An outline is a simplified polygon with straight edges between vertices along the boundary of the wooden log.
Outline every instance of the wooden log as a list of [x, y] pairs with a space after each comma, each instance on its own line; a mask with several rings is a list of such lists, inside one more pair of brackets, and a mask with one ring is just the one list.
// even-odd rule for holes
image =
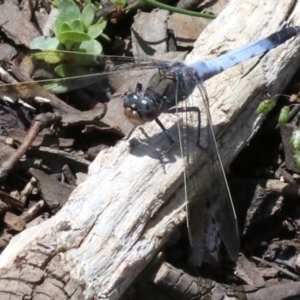
[[[146, 144], [134, 142], [130, 143], [123, 141], [116, 146], [101, 152], [90, 167], [88, 179], [73, 192], [68, 202], [56, 216], [36, 227], [31, 228], [16, 236], [2, 254], [0, 262], [0, 299], [19, 299], [28, 295], [35, 299], [43, 299], [57, 297], [64, 299], [118, 299], [163, 245], [175, 227], [184, 221], [183, 161], [180, 155], [179, 147], [173, 147], [167, 155], [168, 160], [162, 162], [160, 149], [166, 149], [168, 142], [156, 124], [147, 124], [145, 130], [151, 137], [147, 139], [137, 132], [134, 139], [142, 138]], [[274, 95], [281, 92], [289, 81], [300, 64], [299, 37], [258, 58], [254, 58], [208, 81], [207, 88], [210, 98], [211, 108], [221, 154], [224, 164], [228, 165], [254, 134], [262, 118], [256, 114], [257, 104], [263, 99], [266, 92]], [[285, 21], [290, 25], [297, 25], [300, 15], [300, 3], [291, 0], [285, 1], [245, 1], [233, 0], [200, 37], [190, 60], [213, 57], [221, 53], [276, 32]], [[195, 171], [192, 177], [200, 184], [205, 185], [207, 170], [206, 158], [199, 154], [193, 167]], [[169, 117], [162, 120], [175, 138], [177, 117]], [[177, 137], [175, 144], [180, 144]], [[192, 136], [192, 144], [196, 140]], [[189, 194], [193, 195], [192, 189]]]
[[288, 293], [290, 297], [299, 297], [300, 293], [300, 283], [298, 282], [278, 283], [271, 286], [267, 286], [263, 284], [259, 285], [249, 285], [239, 286], [233, 285], [231, 286], [214, 282], [208, 279], [198, 278], [188, 275], [181, 270], [174, 267], [167, 263], [163, 263], [158, 270], [153, 278], [153, 283], [166, 293], [172, 296], [172, 299], [207, 299], [214, 300], [227, 298], [230, 299], [243, 299], [252, 300], [265, 299], [280, 300], [285, 298]]

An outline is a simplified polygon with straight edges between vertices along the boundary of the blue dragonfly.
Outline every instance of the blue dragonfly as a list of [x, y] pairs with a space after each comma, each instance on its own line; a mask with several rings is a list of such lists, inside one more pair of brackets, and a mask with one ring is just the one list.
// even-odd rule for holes
[[[203, 82], [208, 79], [248, 59], [266, 52], [278, 46], [293, 37], [299, 34], [299, 27], [290, 27], [284, 29], [265, 38], [251, 43], [231, 51], [216, 58], [209, 60], [198, 61], [192, 64], [188, 65], [178, 62], [160, 68], [160, 73], [153, 76], [145, 91], [141, 94], [140, 89], [137, 85], [137, 91], [126, 96], [124, 100], [125, 114], [133, 124], [138, 125], [155, 120], [172, 144], [173, 139], [158, 118], [161, 112], [166, 111], [170, 104], [177, 105], [174, 101], [174, 91], [181, 87], [189, 95], [196, 86], [199, 89], [204, 105], [208, 126], [208, 145], [206, 150], [209, 154], [211, 170], [211, 186], [209, 187], [208, 196], [213, 218], [219, 233], [232, 260], [236, 261], [240, 249], [238, 224], [234, 208], [216, 141], [212, 125], [212, 120], [209, 107], [209, 100]], [[189, 237], [191, 245], [191, 259], [194, 265], [201, 265], [202, 261], [203, 246], [204, 238], [198, 239], [199, 233], [199, 222], [195, 221], [199, 216], [194, 204], [187, 201], [187, 216], [189, 233]]]
[[[227, 69], [255, 56], [265, 53], [294, 37], [300, 32], [300, 27], [288, 27], [263, 39], [251, 43], [210, 60], [201, 60], [191, 64], [186, 64], [182, 62], [174, 62], [153, 60], [141, 61], [135, 59], [104, 56], [93, 56], [60, 51], [36, 51], [30, 54], [34, 62], [45, 62], [60, 70], [63, 70], [65, 74], [69, 74], [69, 66], [73, 61], [88, 63], [93, 62], [93, 66], [101, 67], [101, 71], [83, 76], [76, 74], [66, 78], [49, 79], [38, 81], [40, 85], [53, 88], [58, 84], [63, 84], [65, 89], [69, 90], [97, 82], [109, 74], [116, 72], [124, 72], [134, 69], [159, 69], [150, 80], [144, 92], [141, 84], [137, 84], [135, 91], [127, 94], [124, 98], [124, 114], [134, 126], [140, 126], [147, 122], [156, 121], [166, 136], [171, 145], [174, 141], [172, 136], [159, 119], [160, 114], [177, 105], [182, 99], [181, 94], [190, 95], [194, 88], [198, 88], [201, 94], [207, 120], [208, 145], [206, 151], [210, 154], [213, 182], [217, 182], [217, 187], [212, 185], [209, 189], [209, 202], [216, 227], [230, 257], [234, 262], [237, 258], [240, 250], [239, 231], [235, 212], [222, 163], [214, 134], [209, 105], [209, 100], [203, 82]], [[10, 97], [15, 98], [32, 98], [38, 95], [37, 82], [26, 82], [8, 84], [0, 86], [0, 98]], [[192, 213], [194, 209], [194, 205], [187, 202], [188, 225], [193, 259], [196, 265], [201, 264], [202, 259], [195, 259], [196, 254], [200, 247], [195, 238], [197, 231]], [[49, 102], [55, 107], [54, 103], [50, 98]], [[63, 112], [68, 112], [68, 108], [63, 108]], [[80, 71], [82, 67], [77, 67]]]

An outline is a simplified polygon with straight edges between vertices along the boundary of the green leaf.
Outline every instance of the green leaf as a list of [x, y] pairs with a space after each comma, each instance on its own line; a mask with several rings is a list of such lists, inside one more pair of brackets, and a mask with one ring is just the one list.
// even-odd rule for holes
[[83, 10], [81, 15], [81, 19], [86, 29], [90, 27], [94, 19], [95, 15], [95, 9], [93, 5], [92, 4], [88, 4]]
[[298, 129], [295, 129], [292, 133], [290, 140], [290, 144], [293, 150], [295, 151], [299, 151], [300, 149], [300, 128], [296, 128]]
[[64, 0], [53, 0], [52, 3], [52, 4], [54, 7], [58, 7], [61, 2], [62, 1]]
[[124, 8], [126, 4], [126, 0], [110, 0], [111, 4], [112, 2], [116, 7], [120, 8]]
[[81, 20], [79, 19], [75, 19], [77, 20], [73, 20], [70, 25], [71, 25], [72, 32], [73, 31], [84, 32], [84, 27]]
[[90, 40], [90, 38], [86, 33], [74, 31], [66, 31], [57, 36], [61, 44], [68, 45], [78, 43], [85, 41]]
[[[98, 41], [94, 40], [88, 40], [90, 41], [85, 41], [79, 44], [74, 45], [74, 46], [73, 50], [79, 52], [88, 54], [92, 54], [91, 56], [99, 55], [101, 54], [103, 49], [101, 44]], [[81, 59], [85, 60], [84, 55], [83, 55]], [[88, 60], [90, 60], [89, 58]]]
[[62, 77], [71, 77], [85, 75], [88, 73], [87, 67], [73, 66], [66, 64], [59, 64], [55, 69], [56, 74]]
[[271, 98], [273, 99], [268, 99], [261, 102], [258, 107], [257, 109], [257, 113], [262, 114], [260, 113], [265, 114], [267, 113], [274, 108], [277, 102], [277, 99], [275, 98]]
[[[52, 93], [57, 94], [59, 94], [67, 92], [70, 90], [68, 87], [64, 86], [64, 84], [61, 80], [60, 82], [42, 83], [39, 84], [44, 87], [46, 89]], [[58, 73], [57, 75], [59, 75]]]
[[50, 50], [63, 50], [63, 46], [56, 37], [51, 37], [42, 36], [35, 38], [32, 42], [31, 40], [30, 46], [29, 44], [30, 49]]
[[67, 31], [71, 31], [72, 29], [70, 24], [66, 22], [62, 23], [59, 32], [60, 30], [60, 33]]
[[84, 0], [84, 2], [86, 6], [91, 3], [91, 0]]
[[91, 25], [88, 29], [88, 30], [87, 34], [92, 38], [90, 39], [94, 39], [96, 38], [100, 35], [101, 35], [103, 31], [106, 26], [106, 22], [103, 21], [102, 23], [98, 24]]
[[290, 108], [287, 106], [285, 106], [281, 109], [278, 121], [279, 125], [286, 125], [284, 124], [288, 123], [289, 119]]
[[71, 0], [62, 0], [59, 5], [58, 8], [58, 15], [56, 20], [54, 24], [54, 31], [56, 36], [57, 36], [61, 33], [60, 30], [62, 24], [66, 22], [70, 24], [73, 20], [79, 19], [81, 18], [81, 14], [79, 9], [75, 3]]
[[111, 42], [111, 40], [108, 35], [104, 34], [101, 34], [101, 38], [102, 38], [108, 42]]
[[34, 57], [37, 59], [42, 60], [49, 64], [55, 64], [59, 63], [65, 59], [65, 54], [64, 52], [56, 51], [43, 51], [35, 53], [34, 52]]
[[300, 151], [296, 151], [293, 156], [295, 164], [297, 169], [300, 170]]
[[[92, 63], [93, 66], [99, 56], [99, 51], [96, 55], [72, 51], [55, 51], [47, 50], [45, 51], [40, 51], [33, 54], [36, 59], [42, 60], [52, 65], [62, 65], [60, 66], [55, 66], [59, 75], [64, 76], [62, 68], [65, 70], [67, 65], [74, 69], [78, 68], [78, 66], [83, 66], [86, 70], [85, 74], [88, 74], [87, 68], [90, 68]], [[52, 68], [54, 73], [55, 70]], [[68, 71], [63, 71], [66, 73]]]

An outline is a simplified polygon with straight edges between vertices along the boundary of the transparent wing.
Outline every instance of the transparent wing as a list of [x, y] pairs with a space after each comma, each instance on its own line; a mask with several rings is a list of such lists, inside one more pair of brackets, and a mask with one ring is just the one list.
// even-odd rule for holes
[[[205, 232], [207, 229], [207, 219], [204, 215], [206, 212], [207, 197], [209, 201], [210, 207], [217, 231], [223, 241], [231, 259], [235, 261], [238, 257], [240, 246], [238, 225], [236, 216], [226, 178], [221, 159], [217, 146], [215, 135], [213, 129], [207, 93], [203, 84], [189, 79], [190, 80], [184, 82], [184, 89], [190, 94], [196, 84], [201, 94], [207, 122], [207, 126], [203, 128], [207, 132], [200, 132], [200, 120], [198, 124], [199, 128], [195, 134], [199, 137], [207, 136], [207, 144], [204, 148], [199, 145], [198, 149], [192, 150], [193, 146], [188, 142], [183, 146], [185, 155], [188, 161], [186, 165], [188, 176], [197, 174], [197, 171], [192, 170], [193, 158], [195, 151], [205, 152], [206, 162], [208, 169], [207, 173], [201, 171], [201, 177], [196, 176], [196, 179], [188, 178], [188, 184], [187, 197], [188, 201], [187, 210], [187, 218], [189, 234], [191, 245], [191, 259], [194, 265], [199, 266], [202, 264], [205, 243], [204, 236], [210, 233]], [[197, 197], [197, 191], [201, 188], [207, 190], [207, 196], [200, 199], [192, 199]], [[193, 96], [191, 95], [188, 102], [188, 109], [193, 105]], [[184, 136], [184, 141], [196, 141], [195, 137], [191, 139]], [[199, 158], [199, 153], [194, 156]], [[186, 118], [188, 118], [189, 113], [188, 112]], [[191, 195], [189, 190], [193, 191]], [[185, 120], [184, 123], [190, 122]]]
[[[0, 85], [0, 97], [6, 96], [16, 98], [28, 98], [37, 96], [41, 91], [38, 86], [37, 83], [54, 93], [60, 93], [84, 87], [106, 78], [108, 74], [119, 72], [124, 72], [134, 69], [151, 69], [163, 66], [166, 62], [154, 60], [138, 60], [128, 57], [106, 56], [98, 56], [82, 53], [63, 51], [32, 51], [15, 60], [15, 64], [7, 66], [13, 74], [13, 78], [8, 79], [8, 84]], [[1, 71], [0, 75], [3, 75], [4, 66]], [[18, 80], [23, 82], [19, 83]]]
[[208, 153], [211, 158], [211, 174], [212, 178], [208, 195], [214, 219], [215, 219], [218, 231], [232, 260], [236, 260], [238, 256], [240, 248], [239, 232], [236, 214], [232, 200], [226, 177], [216, 140], [213, 128], [209, 105], [209, 101], [206, 90], [203, 83], [199, 82], [198, 87], [203, 100], [206, 112], [208, 133]]

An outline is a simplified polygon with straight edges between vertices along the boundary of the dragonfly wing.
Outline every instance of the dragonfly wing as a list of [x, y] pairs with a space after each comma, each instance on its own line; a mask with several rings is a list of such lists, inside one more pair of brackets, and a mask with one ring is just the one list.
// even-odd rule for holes
[[[198, 117], [199, 121], [197, 133], [197, 137], [188, 138], [184, 136], [181, 138], [186, 142], [182, 146], [183, 151], [186, 161], [185, 169], [188, 189], [186, 192], [187, 206], [187, 219], [189, 235], [191, 246], [191, 255], [190, 259], [195, 266], [200, 266], [204, 258], [205, 249], [213, 238], [212, 235], [219, 233], [232, 260], [236, 261], [239, 251], [239, 237], [237, 220], [226, 178], [217, 146], [212, 124], [207, 94], [204, 86], [196, 80], [185, 80], [184, 85], [184, 89], [189, 93], [188, 110], [195, 106], [191, 92], [197, 84], [202, 100], [207, 122], [207, 126], [202, 128], [200, 133], [200, 114], [200, 110]], [[199, 153], [205, 155], [207, 161], [206, 166], [208, 171], [200, 170], [197, 171], [193, 170], [193, 165], [194, 157], [200, 157], [195, 151]], [[202, 137], [207, 137], [207, 144], [203, 146], [199, 144], [194, 147], [190, 143], [202, 142]], [[189, 124], [191, 114], [187, 113], [183, 123]], [[182, 130], [182, 134], [192, 130]], [[206, 193], [199, 195], [200, 190]], [[207, 200], [209, 200], [209, 208], [207, 205]], [[213, 220], [208, 216], [212, 216]], [[210, 226], [213, 222], [214, 226]], [[187, 127], [186, 124], [183, 128]], [[205, 132], [201, 131], [205, 129]]]
[[211, 177], [208, 192], [209, 203], [212, 210], [212, 214], [215, 221], [217, 230], [219, 233], [232, 260], [235, 261], [238, 256], [240, 248], [239, 232], [236, 214], [232, 200], [226, 177], [216, 140], [213, 128], [212, 120], [209, 105], [209, 101], [206, 90], [202, 82], [197, 85], [204, 104], [207, 121], [207, 134], [208, 138], [207, 149], [207, 153], [210, 160], [210, 175]]
[[33, 78], [42, 86], [51, 92], [57, 94], [81, 88], [103, 80], [108, 75], [117, 72], [125, 72], [134, 69], [153, 69], [166, 62], [152, 60], [144, 61], [128, 57], [106, 56], [99, 56], [82, 53], [63, 51], [32, 51], [22, 56], [22, 59], [18, 58], [15, 62], [20, 67], [16, 68], [10, 67], [10, 69], [15, 69], [14, 76], [23, 82], [18, 84], [15, 80], [7, 85], [0, 86], [0, 95], [3, 95], [22, 98], [34, 97], [40, 93], [35, 82], [33, 84]]

